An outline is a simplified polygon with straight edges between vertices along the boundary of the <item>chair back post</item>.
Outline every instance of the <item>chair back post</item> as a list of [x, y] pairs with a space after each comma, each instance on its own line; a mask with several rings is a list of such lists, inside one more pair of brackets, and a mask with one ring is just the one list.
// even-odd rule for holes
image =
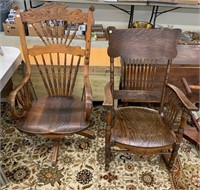
[[[114, 62], [114, 58], [110, 58], [110, 78], [111, 88], [111, 92], [113, 93], [114, 90], [114, 85], [115, 87], [114, 83], [115, 85], [114, 71], [114, 65], [115, 67]], [[114, 94], [111, 94], [113, 95], [114, 95]], [[113, 100], [114, 102], [114, 99]]]
[[86, 54], [84, 64], [84, 76], [88, 76], [89, 72], [89, 67], [90, 57], [91, 41], [91, 37], [92, 25], [94, 25], [94, 23], [93, 12], [95, 11], [95, 7], [93, 6], [92, 5], [89, 9], [88, 14], [88, 20], [87, 24], [88, 23], [86, 27], [87, 27], [86, 34], [85, 33], [86, 37], [86, 47], [85, 45]]
[[166, 93], [166, 89], [168, 81], [170, 76], [170, 73], [172, 62], [171, 58], [170, 60], [168, 60], [166, 71], [164, 79], [164, 84], [162, 90], [161, 100], [160, 103], [159, 112], [161, 115], [163, 108], [164, 110], [164, 104]]
[[30, 75], [31, 71], [30, 62], [29, 58], [28, 53], [27, 43], [25, 38], [26, 34], [25, 33], [25, 29], [21, 15], [20, 9], [18, 9], [17, 8], [16, 13], [17, 11], [15, 21], [18, 27], [19, 35], [20, 37], [21, 47], [23, 54], [25, 64], [26, 68], [26, 74], [29, 75]]
[[[111, 57], [110, 55], [109, 59], [110, 57], [110, 77], [111, 89], [111, 93], [115, 92], [114, 91], [114, 84], [115, 80], [114, 75], [115, 59], [115, 57]], [[112, 30], [115, 28], [113, 27], [108, 27], [107, 30], [108, 34], [112, 33]], [[109, 55], [109, 51], [107, 48], [107, 52]], [[114, 98], [112, 103], [114, 104]], [[113, 96], [115, 95], [113, 94], [112, 94]], [[109, 34], [108, 37], [109, 39]], [[110, 42], [109, 40], [108, 43]]]

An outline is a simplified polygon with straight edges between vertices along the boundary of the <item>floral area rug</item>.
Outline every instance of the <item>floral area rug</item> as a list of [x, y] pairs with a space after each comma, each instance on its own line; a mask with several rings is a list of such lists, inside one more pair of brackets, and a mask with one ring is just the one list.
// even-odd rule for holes
[[196, 190], [200, 189], [200, 160], [197, 149], [187, 142], [183, 142], [180, 149], [180, 155], [176, 162], [173, 174], [169, 173], [159, 156], [146, 156], [117, 153], [113, 156], [113, 160], [111, 163], [109, 172], [105, 172], [104, 167], [104, 147], [105, 111], [101, 106], [95, 107], [91, 120], [92, 124], [91, 130], [95, 131], [96, 135], [96, 139], [92, 140], [76, 135], [64, 138], [60, 145], [58, 161], [56, 167], [51, 167], [52, 146], [53, 142], [49, 139], [37, 136], [31, 136], [21, 132], [16, 129], [16, 125], [9, 112], [7, 104], [1, 104], [1, 130], [0, 141], [1, 145], [0, 164], [9, 182], [8, 184], [0, 187], [3, 190], [177, 190]]

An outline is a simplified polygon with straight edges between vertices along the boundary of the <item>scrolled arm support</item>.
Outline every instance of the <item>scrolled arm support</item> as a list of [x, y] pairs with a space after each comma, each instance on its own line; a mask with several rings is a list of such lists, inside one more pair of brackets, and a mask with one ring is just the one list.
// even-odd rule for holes
[[87, 121], [90, 117], [93, 106], [93, 104], [92, 99], [93, 101], [92, 94], [92, 89], [90, 84], [89, 79], [90, 78], [86, 77], [84, 79], [84, 93], [85, 109], [85, 117]]
[[17, 85], [9, 95], [7, 98], [8, 103], [10, 104], [11, 110], [11, 114], [17, 119], [19, 119], [25, 116], [27, 112], [27, 110], [29, 110], [31, 106], [30, 94], [29, 87], [29, 83], [30, 75], [26, 75], [25, 77], [19, 85]]
[[113, 104], [114, 101], [111, 89], [112, 85], [111, 87], [111, 83], [107, 83], [104, 89], [104, 99], [103, 106], [108, 107], [106, 108], [111, 107], [115, 106]]

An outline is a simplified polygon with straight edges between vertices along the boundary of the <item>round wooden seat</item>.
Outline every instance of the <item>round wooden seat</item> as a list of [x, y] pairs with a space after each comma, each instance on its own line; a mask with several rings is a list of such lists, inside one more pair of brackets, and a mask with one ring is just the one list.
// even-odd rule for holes
[[114, 141], [122, 144], [132, 146], [146, 148], [155, 148], [160, 147], [171, 146], [175, 141], [169, 128], [164, 124], [162, 119], [158, 113], [158, 112], [152, 109], [139, 107], [126, 107], [122, 108], [118, 108], [115, 113], [114, 127], [112, 133], [112, 138], [114, 138]]
[[36, 102], [34, 102], [30, 110], [27, 114], [26, 118], [21, 120], [19, 126], [18, 124], [18, 129], [28, 133], [41, 134], [68, 134], [77, 132], [81, 131], [85, 129], [89, 126], [89, 122], [85, 120], [84, 107], [84, 103], [79, 97], [73, 96], [69, 97], [63, 96], [54, 96], [50, 97], [39, 98]]

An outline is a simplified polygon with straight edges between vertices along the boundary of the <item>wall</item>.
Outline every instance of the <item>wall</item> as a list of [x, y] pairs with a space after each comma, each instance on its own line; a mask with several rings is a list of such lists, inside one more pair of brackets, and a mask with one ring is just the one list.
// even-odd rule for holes
[[[188, 9], [183, 8], [179, 9], [162, 14], [158, 17], [157, 18], [157, 22], [155, 22], [159, 25], [163, 25], [169, 27], [177, 27], [183, 29], [183, 30], [200, 31], [200, 9]], [[128, 23], [129, 15], [126, 13], [109, 5], [95, 5], [96, 9], [94, 15], [96, 23], [100, 23], [104, 25], [104, 27], [106, 27], [112, 25], [121, 28], [127, 27]], [[143, 6], [135, 6], [134, 21], [141, 20], [145, 21], [149, 21], [152, 7], [148, 6], [149, 7]], [[70, 4], [69, 6], [73, 8], [73, 7], [86, 9], [89, 7], [89, 4]], [[24, 5], [22, 0], [14, 0], [15, 4], [19, 6], [20, 8], [24, 9]], [[170, 7], [162, 7], [158, 10], [163, 11], [170, 9]], [[129, 6], [119, 6], [123, 8], [127, 10], [131, 10]], [[36, 5], [37, 0], [32, 4]], [[29, 5], [28, 0], [27, 0], [27, 4]]]

